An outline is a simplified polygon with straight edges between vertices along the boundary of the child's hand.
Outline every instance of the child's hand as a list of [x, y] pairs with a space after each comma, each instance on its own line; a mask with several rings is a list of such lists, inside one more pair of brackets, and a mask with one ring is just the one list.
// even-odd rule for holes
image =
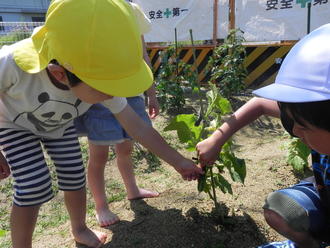
[[9, 166], [6, 160], [0, 152], [0, 180], [7, 178], [10, 174], [10, 171]]
[[204, 173], [202, 169], [196, 165], [193, 161], [186, 159], [184, 159], [179, 165], [175, 166], [175, 168], [181, 175], [184, 180], [188, 180], [189, 181], [198, 179], [200, 176], [201, 175]]
[[210, 137], [200, 142], [196, 145], [196, 148], [199, 159], [199, 161], [202, 167], [203, 167], [214, 164], [217, 159], [222, 147], [218, 145], [217, 144], [211, 135]]
[[148, 110], [149, 118], [152, 119], [153, 119], [158, 115], [160, 110], [158, 101], [156, 97], [154, 96], [152, 97], [148, 97]]

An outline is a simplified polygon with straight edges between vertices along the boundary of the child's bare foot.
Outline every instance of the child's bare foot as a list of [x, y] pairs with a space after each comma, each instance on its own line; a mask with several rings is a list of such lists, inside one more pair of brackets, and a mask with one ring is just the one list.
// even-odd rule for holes
[[76, 231], [72, 231], [74, 238], [77, 243], [82, 244], [89, 247], [96, 248], [100, 248], [105, 242], [107, 238], [107, 235], [104, 233], [99, 231], [93, 230], [90, 229], [86, 227], [85, 229], [80, 230]]
[[138, 191], [134, 193], [128, 193], [128, 200], [134, 200], [146, 198], [151, 198], [158, 197], [159, 195], [159, 193], [157, 192], [146, 190], [147, 189], [138, 188]]
[[96, 210], [96, 218], [98, 222], [101, 227], [106, 227], [114, 224], [119, 222], [120, 220], [118, 216], [112, 212], [107, 208], [102, 209]]

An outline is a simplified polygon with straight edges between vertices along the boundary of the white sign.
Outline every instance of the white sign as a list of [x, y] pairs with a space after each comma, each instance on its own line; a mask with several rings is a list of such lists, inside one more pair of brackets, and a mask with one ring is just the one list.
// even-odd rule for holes
[[244, 31], [244, 36], [247, 41], [268, 41], [291, 40], [296, 40], [300, 39], [307, 34], [307, 21], [308, 11], [307, 4], [311, 2], [311, 8], [310, 31], [311, 31], [326, 23], [330, 23], [330, 0], [250, 0], [241, 0], [236, 2], [236, 26]]
[[[147, 42], [175, 42], [175, 28], [177, 31], [177, 37], [178, 41], [190, 41], [190, 35], [189, 30], [192, 29], [193, 36], [194, 40], [212, 40], [213, 36], [213, 6], [214, 0], [133, 0], [133, 2], [138, 4], [152, 23], [152, 30], [144, 36]], [[228, 1], [223, 0], [219, 0], [218, 11], [218, 37], [223, 38], [227, 36], [228, 18]]]

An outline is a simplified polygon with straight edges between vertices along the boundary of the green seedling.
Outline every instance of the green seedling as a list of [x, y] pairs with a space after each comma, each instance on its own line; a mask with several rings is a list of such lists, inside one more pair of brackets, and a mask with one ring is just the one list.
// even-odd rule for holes
[[[197, 143], [208, 137], [213, 131], [213, 130], [221, 125], [223, 117], [231, 113], [232, 109], [229, 101], [220, 95], [218, 90], [214, 84], [210, 84], [211, 90], [206, 93], [208, 105], [206, 109], [205, 113], [201, 113], [197, 116], [193, 114], [184, 114], [178, 115], [172, 119], [168, 126], [165, 127], [164, 131], [175, 130], [181, 143], [183, 143], [188, 151], [195, 151]], [[220, 189], [223, 193], [228, 193], [233, 194], [231, 184], [223, 175], [226, 169], [233, 181], [243, 183], [246, 175], [246, 168], [245, 161], [236, 157], [233, 150], [233, 141], [231, 140], [224, 144], [216, 162], [210, 166], [204, 167], [204, 174], [199, 178], [197, 187], [198, 191], [207, 193], [214, 202], [216, 210], [218, 210], [219, 204], [217, 200], [216, 188]]]

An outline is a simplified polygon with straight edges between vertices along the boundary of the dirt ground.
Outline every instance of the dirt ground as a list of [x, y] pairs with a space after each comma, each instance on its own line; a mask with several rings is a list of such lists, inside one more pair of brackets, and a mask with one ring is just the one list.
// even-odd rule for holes
[[[131, 248], [135, 247], [152, 248], [186, 248], [190, 247], [199, 248], [252, 248], [267, 242], [285, 239], [269, 228], [264, 220], [262, 207], [267, 194], [277, 189], [289, 186], [297, 182], [304, 175], [295, 175], [285, 161], [286, 152], [282, 147], [287, 140], [277, 119], [263, 118], [238, 132], [234, 139], [236, 146], [236, 156], [245, 159], [247, 166], [247, 176], [244, 185], [232, 183], [233, 195], [224, 194], [219, 191], [218, 196], [222, 211], [228, 216], [222, 223], [213, 214], [213, 203], [208, 196], [197, 192], [197, 183], [184, 181], [174, 169], [163, 162], [157, 165], [151, 165], [144, 159], [140, 159], [136, 169], [136, 176], [138, 184], [142, 187], [160, 192], [159, 198], [130, 201], [123, 197], [110, 203], [111, 210], [120, 216], [121, 221], [107, 229], [101, 229], [97, 224], [94, 217], [93, 209], [88, 209], [88, 224], [98, 230], [102, 230], [108, 234], [108, 239], [105, 248]], [[62, 225], [42, 234], [34, 238], [35, 247], [77, 247], [70, 236], [68, 220]], [[165, 116], [159, 116], [155, 122], [155, 126], [169, 142], [174, 147], [188, 157], [193, 155], [185, 151], [175, 138], [175, 133], [165, 133], [161, 132], [166, 122]], [[115, 160], [111, 160], [106, 169], [107, 184], [115, 181], [120, 183], [121, 179], [115, 164]]]
[[[292, 185], [299, 180], [285, 161], [286, 152], [282, 147], [287, 140], [283, 135], [283, 130], [277, 119], [270, 118], [262, 118], [242, 130], [235, 136], [236, 154], [240, 157], [245, 159], [247, 164], [247, 177], [244, 185], [233, 183], [233, 195], [218, 193], [219, 200], [222, 209], [228, 216], [222, 224], [218, 219], [212, 215], [213, 203], [206, 194], [199, 194], [196, 189], [196, 182], [184, 182], [175, 171], [166, 164], [161, 163], [162, 171], [157, 170], [148, 174], [138, 172], [137, 181], [144, 187], [160, 192], [162, 194], [158, 198], [133, 201], [122, 200], [111, 204], [111, 209], [119, 215], [122, 221], [118, 224], [111, 227], [107, 231], [109, 235], [109, 241], [104, 247], [118, 247], [169, 248], [173, 247], [224, 248], [236, 248], [240, 247], [249, 248], [255, 247], [269, 241], [281, 240], [285, 239], [269, 228], [263, 218], [262, 208], [265, 197], [274, 190]], [[161, 116], [156, 122], [156, 128], [161, 131], [165, 122]], [[109, 166], [109, 174], [118, 177], [118, 172], [115, 166]], [[142, 171], [147, 164], [138, 164], [137, 170]], [[181, 149], [180, 151], [185, 153], [189, 158], [190, 154]]]

